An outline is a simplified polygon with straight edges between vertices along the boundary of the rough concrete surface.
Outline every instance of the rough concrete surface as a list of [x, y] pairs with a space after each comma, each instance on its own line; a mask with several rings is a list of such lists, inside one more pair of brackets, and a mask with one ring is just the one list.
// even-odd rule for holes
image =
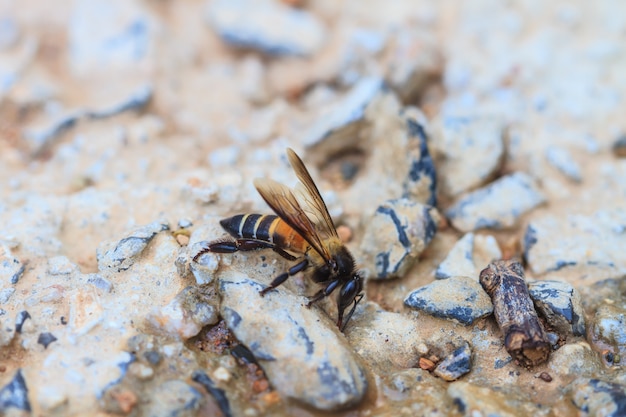
[[[626, 6], [618, 1], [502, 1], [214, 0], [27, 0], [0, 2], [0, 416], [321, 416], [512, 415], [623, 415], [626, 405], [626, 250]], [[270, 249], [200, 254], [209, 242], [233, 239], [220, 227], [220, 219], [243, 213], [273, 213], [252, 185], [255, 178], [270, 178], [289, 187], [301, 188], [284, 151], [290, 146], [304, 160], [365, 283], [364, 295], [342, 333], [337, 327], [339, 288], [307, 309], [308, 298], [321, 288], [305, 270], [262, 297], [258, 292], [296, 264]], [[528, 369], [509, 357], [477, 274], [496, 258], [520, 259], [552, 351], [548, 362]]]

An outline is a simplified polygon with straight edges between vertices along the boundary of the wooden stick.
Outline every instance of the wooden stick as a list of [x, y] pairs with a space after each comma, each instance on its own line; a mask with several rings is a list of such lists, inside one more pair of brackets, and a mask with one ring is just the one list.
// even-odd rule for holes
[[525, 281], [522, 265], [518, 262], [511, 260], [501, 260], [490, 263], [480, 274], [480, 283], [491, 298], [494, 306], [494, 314], [497, 322], [504, 335], [504, 345], [509, 354], [522, 365], [528, 367], [534, 366], [544, 362], [548, 359], [550, 352], [550, 345], [538, 318]]

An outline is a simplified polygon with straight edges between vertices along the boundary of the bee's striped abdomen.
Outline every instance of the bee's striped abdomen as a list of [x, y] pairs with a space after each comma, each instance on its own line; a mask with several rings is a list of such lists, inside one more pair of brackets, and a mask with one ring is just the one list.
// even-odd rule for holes
[[246, 214], [240, 214], [220, 221], [221, 226], [233, 237], [238, 238], [261, 240], [272, 243], [279, 247], [284, 249], [305, 252], [308, 246], [307, 242], [288, 225], [276, 215]]

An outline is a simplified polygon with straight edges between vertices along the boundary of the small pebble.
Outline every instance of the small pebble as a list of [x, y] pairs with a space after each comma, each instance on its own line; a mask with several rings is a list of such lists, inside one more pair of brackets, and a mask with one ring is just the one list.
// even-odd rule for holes
[[443, 279], [455, 276], [462, 276], [477, 277], [476, 273], [476, 267], [473, 261], [474, 239], [474, 233], [467, 233], [458, 241], [450, 251], [444, 260], [437, 268], [435, 272], [435, 279]]
[[441, 120], [434, 122], [433, 147], [444, 156], [439, 170], [440, 174], [441, 192], [450, 197], [454, 197], [464, 192], [472, 190], [484, 185], [495, 176], [502, 163], [504, 154], [504, 144], [503, 137], [504, 133], [503, 124], [500, 120], [488, 117], [445, 117]]
[[0, 411], [7, 411], [13, 408], [31, 413], [31, 407], [26, 382], [22, 374], [22, 370], [18, 369], [13, 378], [9, 383], [0, 389]]
[[15, 330], [18, 334], [22, 332], [22, 328], [26, 320], [31, 318], [30, 314], [26, 310], [22, 310], [24, 311], [19, 312], [16, 317]]
[[363, 78], [343, 97], [333, 105], [328, 108], [310, 128], [304, 135], [304, 144], [309, 147], [317, 146], [322, 142], [332, 142], [333, 138], [340, 137], [345, 134], [354, 130], [358, 124], [362, 123], [365, 116], [365, 111], [368, 105], [383, 88], [383, 79], [373, 77], [371, 78]]
[[44, 332], [39, 335], [37, 342], [38, 343], [42, 345], [46, 348], [52, 343], [58, 339], [52, 334], [48, 332]]
[[68, 258], [64, 256], [57, 256], [48, 259], [47, 264], [47, 270], [48, 274], [55, 276], [60, 275], [68, 275], [78, 270], [78, 266], [71, 262], [70, 262]]
[[626, 247], [626, 235], [622, 229], [626, 222], [626, 210], [618, 208], [599, 210], [592, 215], [574, 214], [566, 214], [561, 216], [547, 215], [533, 219], [527, 226], [523, 242], [524, 257], [534, 274], [542, 274], [563, 269], [568, 270], [577, 268], [583, 271], [580, 275], [587, 276], [591, 279], [600, 279], [607, 274], [601, 270], [608, 270], [611, 275], [618, 276], [626, 274], [626, 259], [621, 248]]
[[216, 380], [224, 382], [228, 382], [231, 378], [231, 374], [226, 368], [222, 367], [218, 367], [213, 373], [212, 375]]
[[520, 216], [545, 202], [545, 198], [533, 181], [526, 173], [518, 172], [498, 179], [484, 187], [470, 193], [461, 198], [447, 210], [446, 214], [451, 221], [453, 226], [459, 230], [466, 232], [484, 228], [499, 229], [511, 227], [516, 224]]
[[467, 342], [456, 349], [449, 355], [444, 358], [437, 366], [434, 371], [435, 375], [447, 381], [453, 381], [458, 379], [471, 371], [471, 348]]
[[619, 417], [626, 415], [626, 385], [601, 380], [593, 378], [578, 378], [569, 385], [568, 390], [573, 403], [579, 410], [587, 415], [594, 416]]
[[96, 252], [99, 270], [104, 271], [111, 269], [118, 271], [126, 270], [131, 267], [134, 262], [136, 257], [138, 257], [157, 233], [170, 229], [166, 222], [157, 221], [150, 224], [138, 228], [131, 232], [125, 237], [117, 241], [104, 242], [99, 245]]
[[555, 146], [551, 146], [546, 149], [546, 158], [549, 163], [568, 178], [576, 182], [582, 182], [582, 176], [581, 169], [567, 149]]
[[148, 316], [147, 320], [158, 329], [168, 335], [186, 340], [198, 334], [205, 326], [217, 323], [218, 319], [218, 312], [219, 298], [213, 289], [204, 287], [194, 286], [188, 286], [181, 291], [170, 303], [162, 307], [154, 309]]
[[468, 277], [459, 276], [433, 282], [415, 290], [409, 294], [404, 303], [409, 307], [421, 310], [435, 317], [451, 320], [455, 320], [464, 325], [469, 325], [479, 319], [487, 316], [493, 312], [493, 306], [490, 299], [476, 279]]
[[374, 279], [385, 279], [403, 276], [415, 262], [428, 245], [436, 233], [437, 225], [431, 212], [431, 207], [404, 198], [388, 201], [377, 208], [373, 216], [368, 220], [361, 246], [361, 250], [368, 258], [363, 262], [369, 265], [373, 263], [375, 272]]
[[25, 269], [25, 267], [20, 260], [13, 256], [9, 247], [3, 244], [0, 248], [0, 282], [5, 283], [17, 284]]
[[528, 283], [528, 287], [529, 293], [537, 309], [543, 316], [551, 326], [555, 328], [559, 333], [565, 336], [572, 334], [576, 336], [585, 336], [585, 323], [584, 312], [581, 297], [577, 290], [571, 284], [561, 281], [543, 280]]
[[316, 53], [324, 43], [325, 31], [320, 21], [313, 15], [303, 10], [294, 9], [276, 2], [245, 0], [219, 0], [210, 3], [207, 16], [210, 25], [214, 29], [224, 42], [235, 47], [255, 49], [268, 55], [281, 56], [289, 55], [306, 56]]
[[539, 374], [538, 377], [539, 378], [546, 382], [550, 382], [553, 380], [552, 376], [548, 373], [544, 371]]

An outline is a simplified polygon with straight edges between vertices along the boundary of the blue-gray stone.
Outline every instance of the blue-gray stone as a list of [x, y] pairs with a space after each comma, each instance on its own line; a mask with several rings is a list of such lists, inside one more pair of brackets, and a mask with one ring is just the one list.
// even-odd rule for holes
[[626, 416], [626, 385], [604, 381], [598, 379], [578, 378], [571, 383], [568, 387], [574, 405], [586, 415], [600, 415], [608, 417], [619, 417]]
[[417, 260], [419, 256], [427, 247], [436, 233], [437, 224], [430, 211], [432, 207], [404, 198], [387, 201], [379, 206], [371, 219], [367, 224], [361, 248], [364, 253], [373, 259], [375, 270], [374, 279], [389, 279], [403, 276]]
[[230, 270], [221, 273], [219, 289], [222, 296], [221, 313], [227, 325], [241, 343], [248, 347], [262, 367], [273, 387], [283, 396], [295, 399], [320, 410], [337, 410], [356, 405], [362, 400], [367, 389], [367, 381], [354, 353], [332, 319], [317, 306], [306, 308], [307, 298], [295, 294], [282, 285], [261, 297], [259, 292], [264, 286], [239, 273]]
[[511, 227], [516, 224], [520, 216], [536, 207], [544, 202], [545, 198], [539, 190], [532, 179], [526, 173], [518, 172], [499, 179], [482, 188], [472, 192], [461, 198], [447, 210], [446, 214], [456, 229], [467, 232], [483, 228], [500, 229]]
[[11, 254], [10, 250], [5, 246], [0, 248], [1, 253], [0, 256], [0, 283], [5, 284], [17, 284], [25, 269], [24, 264], [22, 264], [20, 260]]
[[626, 247], [626, 210], [620, 207], [604, 210], [598, 210], [591, 215], [573, 214], [568, 214], [556, 216], [545, 216], [532, 220], [528, 227], [523, 241], [525, 258], [529, 266], [536, 275], [559, 270], [574, 269], [581, 271], [580, 275], [585, 277], [587, 283], [612, 277], [618, 277], [626, 274], [626, 259], [623, 248]]
[[564, 148], [554, 146], [550, 146], [545, 150], [545, 155], [548, 162], [559, 171], [570, 179], [576, 182], [581, 182], [582, 180], [581, 168], [575, 161], [571, 154]]
[[435, 317], [458, 321], [460, 324], [469, 325], [479, 319], [487, 316], [493, 312], [493, 306], [489, 297], [475, 278], [459, 276], [436, 281], [426, 285], [410, 293], [403, 303], [409, 307], [423, 311]]
[[152, 98], [153, 92], [152, 86], [146, 84], [138, 87], [126, 96], [121, 98], [117, 101], [103, 108], [87, 111], [86, 116], [91, 118], [98, 119], [109, 117], [128, 111], [139, 111], [145, 108]]
[[585, 324], [584, 313], [581, 298], [577, 290], [570, 283], [559, 281], [545, 280], [543, 281], [535, 281], [528, 284], [529, 293], [535, 304], [538, 310], [555, 329], [562, 335], [573, 334], [576, 336], [585, 336]]
[[476, 268], [473, 260], [474, 240], [474, 233], [467, 233], [454, 245], [444, 260], [440, 263], [435, 272], [435, 279], [445, 279], [454, 276], [473, 276]]
[[449, 355], [444, 358], [437, 366], [434, 371], [435, 375], [447, 381], [453, 381], [458, 379], [471, 371], [471, 350], [469, 343], [465, 342], [461, 346], [457, 348]]
[[368, 77], [360, 80], [357, 84], [352, 87], [350, 91], [319, 118], [304, 135], [303, 141], [306, 146], [311, 147], [318, 145], [322, 142], [334, 142], [336, 139], [355, 132], [364, 120], [365, 116], [365, 110], [372, 101], [384, 88], [384, 83], [383, 79], [376, 77]]
[[31, 407], [28, 396], [28, 389], [24, 378], [21, 369], [18, 369], [12, 380], [6, 385], [0, 389], [0, 414], [5, 415], [3, 414], [12, 408], [29, 412], [31, 411]]
[[122, 1], [100, 0], [76, 1], [68, 27], [71, 67], [75, 72], [82, 73], [107, 69], [131, 68], [143, 59], [147, 57], [150, 49], [152, 30], [151, 23], [148, 16], [138, 4]]
[[403, 183], [403, 197], [408, 198], [413, 198], [419, 201], [434, 207], [437, 203], [436, 195], [437, 179], [434, 162], [430, 154], [428, 147], [428, 139], [424, 127], [416, 118], [408, 116], [406, 119], [409, 142], [407, 149], [407, 153], [410, 160], [409, 174]]
[[83, 115], [82, 111], [78, 110], [76, 111], [71, 111], [52, 120], [46, 125], [42, 127], [29, 129], [24, 132], [24, 138], [33, 155], [38, 156], [50, 147], [59, 136], [74, 126]]
[[208, 20], [210, 25], [225, 43], [235, 47], [255, 49], [266, 54], [276, 56], [308, 56], [317, 52], [323, 44], [325, 36], [324, 28], [320, 21], [313, 15], [305, 11], [289, 7], [278, 2], [259, 0], [218, 0], [211, 2], [208, 11]]
[[58, 339], [51, 333], [49, 332], [42, 332], [44, 333], [40, 333], [38, 338], [37, 343], [43, 345], [45, 350], [51, 343], [52, 343]]
[[134, 262], [136, 257], [145, 249], [148, 244], [158, 233], [169, 229], [168, 223], [161, 221], [157, 221], [138, 228], [131, 232], [125, 237], [118, 241], [102, 243], [98, 248], [96, 253], [97, 257], [98, 267], [101, 272], [110, 269], [118, 271], [127, 270]]

